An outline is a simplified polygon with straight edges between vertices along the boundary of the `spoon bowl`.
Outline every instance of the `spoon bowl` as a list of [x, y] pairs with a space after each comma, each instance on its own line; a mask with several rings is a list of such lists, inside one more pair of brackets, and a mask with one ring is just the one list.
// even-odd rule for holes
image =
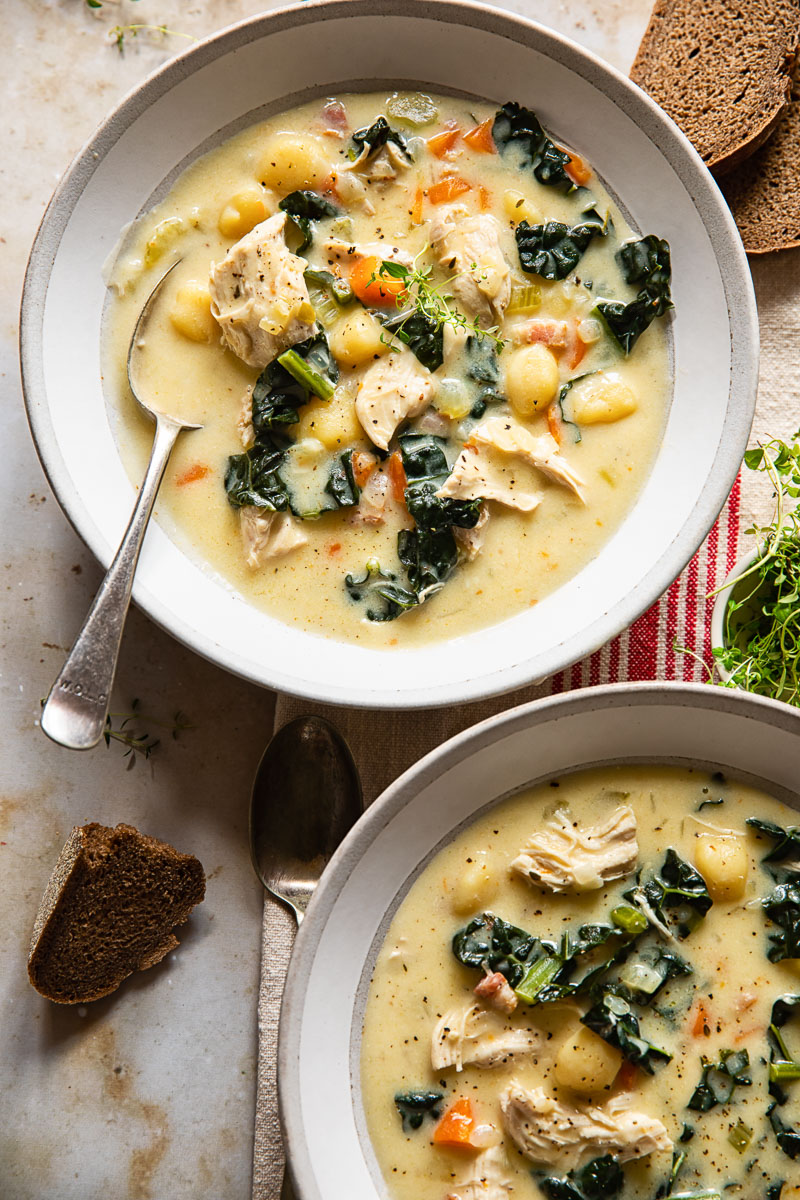
[[314, 715], [295, 718], [277, 732], [268, 745], [256, 771], [251, 798], [249, 830], [251, 855], [255, 871], [268, 891], [292, 910], [300, 924], [323, 870], [337, 847], [364, 809], [358, 771], [344, 737], [328, 722]]
[[107, 721], [109, 702], [137, 562], [157, 493], [179, 432], [202, 427], [169, 414], [149, 407], [144, 401], [137, 385], [136, 364], [145, 345], [144, 332], [165, 281], [178, 262], [162, 276], [149, 295], [138, 317], [128, 349], [127, 370], [130, 389], [138, 405], [157, 425], [147, 470], [125, 534], [63, 668], [52, 688], [42, 710], [41, 727], [52, 740], [70, 749], [91, 749], [100, 741]]

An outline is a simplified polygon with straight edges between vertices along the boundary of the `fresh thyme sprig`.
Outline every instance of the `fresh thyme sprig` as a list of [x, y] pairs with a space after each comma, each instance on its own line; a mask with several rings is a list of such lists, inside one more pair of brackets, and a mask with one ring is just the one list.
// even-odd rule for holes
[[[128, 769], [134, 767], [136, 754], [141, 754], [146, 761], [160, 743], [160, 739], [152, 737], [150, 733], [139, 727], [139, 723], [143, 722], [170, 730], [173, 740], [177, 740], [179, 732], [195, 728], [180, 710], [176, 711], [171, 722], [166, 722], [150, 716], [144, 716], [139, 710], [139, 699], [134, 699], [131, 704], [131, 711], [127, 713], [109, 713], [103, 735], [106, 746], [110, 746], [113, 739], [126, 747], [124, 757], [129, 758]], [[115, 720], [120, 722], [118, 726], [113, 725]]]
[[[416, 310], [439, 328], [445, 324], [478, 338], [490, 338], [501, 351], [506, 341], [497, 332], [498, 327], [484, 329], [476, 319], [469, 321], [467, 317], [451, 304], [453, 297], [451, 292], [446, 291], [462, 273], [455, 274], [436, 286], [431, 281], [434, 269], [432, 265], [422, 265], [421, 260], [429, 248], [427, 244], [415, 258], [412, 267], [390, 260], [382, 260], [372, 281], [388, 278], [399, 280], [404, 284], [404, 290], [396, 299], [395, 303], [400, 309], [409, 298]], [[472, 271], [478, 270], [478, 263], [472, 263]]]
[[[160, 25], [140, 23], [134, 24], [118, 25], [109, 30], [109, 38], [116, 46], [120, 53], [124, 54], [124, 46], [126, 37], [135, 38], [140, 32], [147, 31], [167, 36], [183, 38], [195, 42], [199, 39], [189, 34], [169, 28], [165, 25]], [[90, 7], [100, 7], [101, 5], [94, 3]]]
[[744, 460], [748, 469], [765, 473], [774, 489], [775, 507], [772, 521], [764, 526], [755, 525], [745, 532], [757, 539], [753, 564], [736, 580], [726, 606], [724, 625], [724, 647], [714, 647], [714, 659], [731, 674], [725, 684], [800, 706], [800, 503], [800, 435], [799, 431], [792, 435], [789, 444], [775, 438], [746, 453]]

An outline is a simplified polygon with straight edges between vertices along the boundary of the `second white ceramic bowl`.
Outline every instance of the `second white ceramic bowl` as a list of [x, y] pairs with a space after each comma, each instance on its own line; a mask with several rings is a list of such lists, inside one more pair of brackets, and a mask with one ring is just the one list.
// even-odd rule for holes
[[635, 229], [667, 238], [672, 248], [675, 312], [670, 322], [675, 386], [664, 435], [651, 475], [635, 507], [597, 557], [562, 589], [516, 617], [462, 638], [398, 653], [381, 652], [314, 636], [284, 625], [251, 606], [219, 577], [189, 556], [156, 524], [148, 533], [134, 588], [134, 599], [154, 620], [199, 653], [256, 683], [330, 703], [403, 708], [448, 704], [507, 691], [553, 673], [598, 648], [652, 604], [688, 562], [716, 518], [738, 469], [753, 417], [758, 361], [757, 319], [749, 270], [734, 223], [713, 180], [679, 129], [629, 80], [578, 46], [519, 17], [477, 4], [423, 0], [337, 0], [271, 11], [213, 37], [167, 65], [121, 103], [76, 159], [47, 210], [31, 255], [22, 309], [22, 366], [29, 419], [41, 459], [57, 497], [78, 532], [104, 566], [110, 562], [133, 505], [134, 491], [119, 455], [101, 386], [100, 330], [104, 301], [103, 265], [125, 225], [154, 204], [189, 163], [246, 125], [317, 95], [414, 87], [530, 105], [552, 133], [590, 161]]
[[398, 905], [437, 850], [483, 810], [509, 793], [578, 769], [619, 762], [698, 766], [749, 782], [794, 807], [800, 807], [800, 711], [774, 701], [701, 685], [638, 684], [585, 690], [514, 709], [470, 729], [434, 751], [395, 782], [358, 822], [327, 868], [301, 928], [289, 968], [282, 1012], [279, 1058], [280, 1102], [289, 1158], [299, 1200], [340, 1200], [345, 1180], [347, 1200], [373, 1200], [387, 1195], [366, 1130], [360, 1084], [360, 1045], [364, 1008], [375, 959]]

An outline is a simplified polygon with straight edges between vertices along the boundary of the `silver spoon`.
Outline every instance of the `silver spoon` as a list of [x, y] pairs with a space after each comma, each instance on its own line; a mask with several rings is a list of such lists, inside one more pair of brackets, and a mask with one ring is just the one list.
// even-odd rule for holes
[[127, 372], [131, 392], [142, 410], [156, 422], [156, 431], [147, 471], [123, 539], [63, 668], [53, 686], [42, 710], [41, 727], [51, 739], [67, 748], [85, 750], [95, 746], [103, 735], [135, 570], [152, 508], [178, 433], [202, 427], [152, 409], [142, 399], [136, 387], [136, 367], [143, 331], [164, 281], [178, 263], [175, 262], [151, 291], [138, 318], [128, 349]]
[[[290, 721], [270, 740], [257, 769], [252, 788], [249, 824], [250, 852], [255, 871], [269, 893], [290, 908], [299, 926], [327, 861], [364, 809], [359, 775], [347, 743], [335, 728], [321, 717], [307, 716]], [[288, 1171], [267, 1181], [270, 1196], [280, 1183], [280, 1200], [296, 1200]], [[281, 979], [288, 967], [290, 948], [282, 944], [272, 947], [273, 965]], [[278, 1012], [276, 1003], [266, 1017], [276, 1035]]]
[[323, 870], [338, 845], [363, 811], [362, 793], [358, 772], [347, 744], [339, 732], [323, 718], [308, 716], [289, 721], [269, 742], [256, 772], [251, 797], [249, 832], [251, 856], [256, 873], [267, 890], [291, 909], [300, 925]]

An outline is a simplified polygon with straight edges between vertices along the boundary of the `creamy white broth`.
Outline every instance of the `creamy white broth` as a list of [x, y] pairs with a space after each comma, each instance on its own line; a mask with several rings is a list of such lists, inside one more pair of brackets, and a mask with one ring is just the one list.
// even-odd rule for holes
[[[800, 1197], [800, 1168], [777, 1145], [767, 1118], [767, 1030], [773, 1003], [780, 995], [800, 993], [800, 961], [770, 963], [766, 956], [768, 930], [760, 899], [776, 886], [761, 861], [775, 843], [744, 824], [752, 816], [788, 827], [797, 822], [797, 812], [748, 786], [680, 768], [621, 766], [582, 772], [526, 791], [493, 807], [442, 849], [416, 879], [393, 919], [375, 964], [365, 1011], [360, 1053], [363, 1106], [371, 1142], [392, 1200], [439, 1200], [456, 1195], [479, 1151], [448, 1149], [433, 1143], [436, 1121], [426, 1118], [419, 1130], [404, 1132], [393, 1097], [418, 1088], [442, 1093], [441, 1114], [459, 1098], [470, 1097], [476, 1122], [495, 1126], [508, 1192], [485, 1191], [488, 1200], [504, 1195], [541, 1200], [536, 1176], [563, 1177], [564, 1171], [538, 1168], [519, 1153], [503, 1125], [498, 1097], [512, 1079], [529, 1088], [540, 1087], [569, 1106], [601, 1105], [627, 1091], [633, 1108], [661, 1120], [676, 1148], [688, 1154], [675, 1187], [676, 1195], [715, 1188], [725, 1197], [765, 1200], [768, 1186], [785, 1180], [781, 1200]], [[561, 808], [580, 826], [596, 825], [622, 804], [631, 805], [637, 818], [640, 866], [644, 877], [661, 867], [667, 846], [693, 865], [702, 836], [725, 834], [741, 838], [748, 854], [747, 882], [741, 899], [715, 902], [701, 923], [673, 949], [693, 967], [693, 975], [668, 982], [650, 1006], [635, 1005], [642, 1035], [674, 1056], [649, 1075], [639, 1068], [632, 1080], [622, 1072], [610, 1087], [587, 1098], [559, 1085], [553, 1065], [560, 1049], [576, 1032], [585, 1003], [519, 1004], [510, 1017], [497, 1014], [510, 1028], [539, 1030], [543, 1037], [537, 1050], [490, 1068], [431, 1069], [431, 1036], [437, 1021], [451, 1010], [478, 1003], [473, 990], [482, 973], [459, 964], [451, 950], [452, 936], [482, 911], [489, 911], [541, 938], [559, 939], [564, 929], [607, 920], [633, 882], [633, 875], [584, 894], [552, 893], [533, 886], [508, 868], [530, 836]], [[723, 1049], [748, 1049], [752, 1086], [736, 1088], [731, 1101], [703, 1113], [685, 1108], [701, 1078], [701, 1055], [717, 1061]], [[670, 1173], [672, 1150], [665, 1149], [624, 1165], [623, 1200], [654, 1200]], [[786, 1084], [789, 1100], [779, 1111], [787, 1125], [800, 1127], [800, 1084]], [[742, 1155], [727, 1140], [739, 1120], [752, 1130], [752, 1139]], [[800, 1019], [784, 1027], [789, 1050], [800, 1051]], [[709, 1033], [694, 1034], [701, 1000], [708, 1016]], [[679, 1140], [685, 1124], [694, 1127], [694, 1137], [683, 1145]], [[725, 803], [697, 810], [701, 801], [721, 798]]]
[[[565, 354], [559, 354], [559, 381], [601, 368], [616, 375], [637, 396], [637, 410], [620, 421], [583, 426], [581, 443], [573, 443], [566, 425], [562, 454], [585, 481], [585, 506], [566, 488], [536, 473], [543, 501], [534, 513], [521, 513], [492, 501], [484, 542], [475, 561], [461, 563], [439, 594], [396, 620], [384, 623], [366, 621], [364, 607], [347, 598], [344, 575], [359, 575], [370, 558], [397, 572], [397, 530], [411, 523], [403, 507], [390, 499], [385, 525], [355, 525], [347, 508], [302, 524], [309, 543], [254, 570], [246, 565], [237, 512], [228, 504], [223, 484], [228, 457], [243, 452], [237, 429], [244, 400], [259, 375], [213, 338], [205, 344], [180, 335], [169, 318], [182, 288], [207, 286], [210, 266], [222, 260], [238, 238], [221, 234], [217, 221], [233, 195], [258, 186], [259, 160], [266, 139], [275, 132], [312, 132], [335, 169], [348, 142], [320, 133], [321, 101], [315, 101], [245, 130], [187, 168], [161, 203], [137, 222], [129, 233], [110, 277], [119, 294], [108, 305], [104, 342], [105, 384], [120, 450], [132, 480], [141, 478], [153, 431], [128, 394], [125, 372], [126, 349], [138, 312], [154, 283], [177, 256], [182, 260], [169, 277], [148, 331], [140, 372], [144, 392], [156, 406], [203, 424], [203, 429], [180, 438], [159, 496], [156, 515], [170, 536], [248, 600], [292, 626], [381, 649], [454, 637], [510, 617], [562, 586], [593, 558], [629, 511], [646, 478], [658, 447], [671, 386], [666, 322], [656, 320], [626, 359], [607, 336], [588, 348], [579, 368], [570, 369]], [[514, 189], [546, 219], [580, 220], [581, 203], [515, 168], [514, 155], [477, 153], [460, 142], [453, 157], [435, 158], [416, 144], [417, 160], [398, 184], [370, 189], [377, 211], [373, 217], [348, 206], [354, 243], [385, 238], [416, 255], [425, 249], [437, 208], [426, 203], [422, 225], [410, 225], [414, 194], [443, 172], [468, 177], [477, 186], [454, 201], [477, 213], [481, 204], [501, 225], [501, 245], [516, 285], [535, 283], [541, 288], [542, 304], [533, 317], [570, 318], [577, 313], [575, 297], [591, 298], [570, 279], [552, 284], [522, 272], [503, 194]], [[595, 176], [589, 183], [599, 208], [612, 214], [616, 236], [593, 241], [580, 260], [577, 273], [594, 284], [593, 294], [628, 300], [634, 290], [624, 283], [613, 253], [631, 230]], [[434, 96], [438, 121], [419, 130], [404, 128], [406, 136], [430, 138], [452, 121], [465, 129], [492, 116], [497, 106]], [[370, 124], [386, 107], [386, 94], [341, 96], [351, 131]], [[341, 392], [351, 403], [364, 369], [349, 370], [341, 366]], [[306, 254], [312, 266], [331, 269], [321, 249], [323, 223]], [[302, 413], [297, 437], [315, 437], [316, 401]], [[547, 431], [546, 417], [537, 414], [523, 423], [536, 437]], [[281, 192], [261, 192], [269, 213], [275, 211]], [[510, 413], [508, 405], [489, 405], [485, 417]], [[369, 441], [358, 429], [352, 444], [369, 451]], [[335, 453], [328, 451], [319, 469], [327, 469]], [[500, 356], [501, 378], [508, 356], [508, 346]]]

